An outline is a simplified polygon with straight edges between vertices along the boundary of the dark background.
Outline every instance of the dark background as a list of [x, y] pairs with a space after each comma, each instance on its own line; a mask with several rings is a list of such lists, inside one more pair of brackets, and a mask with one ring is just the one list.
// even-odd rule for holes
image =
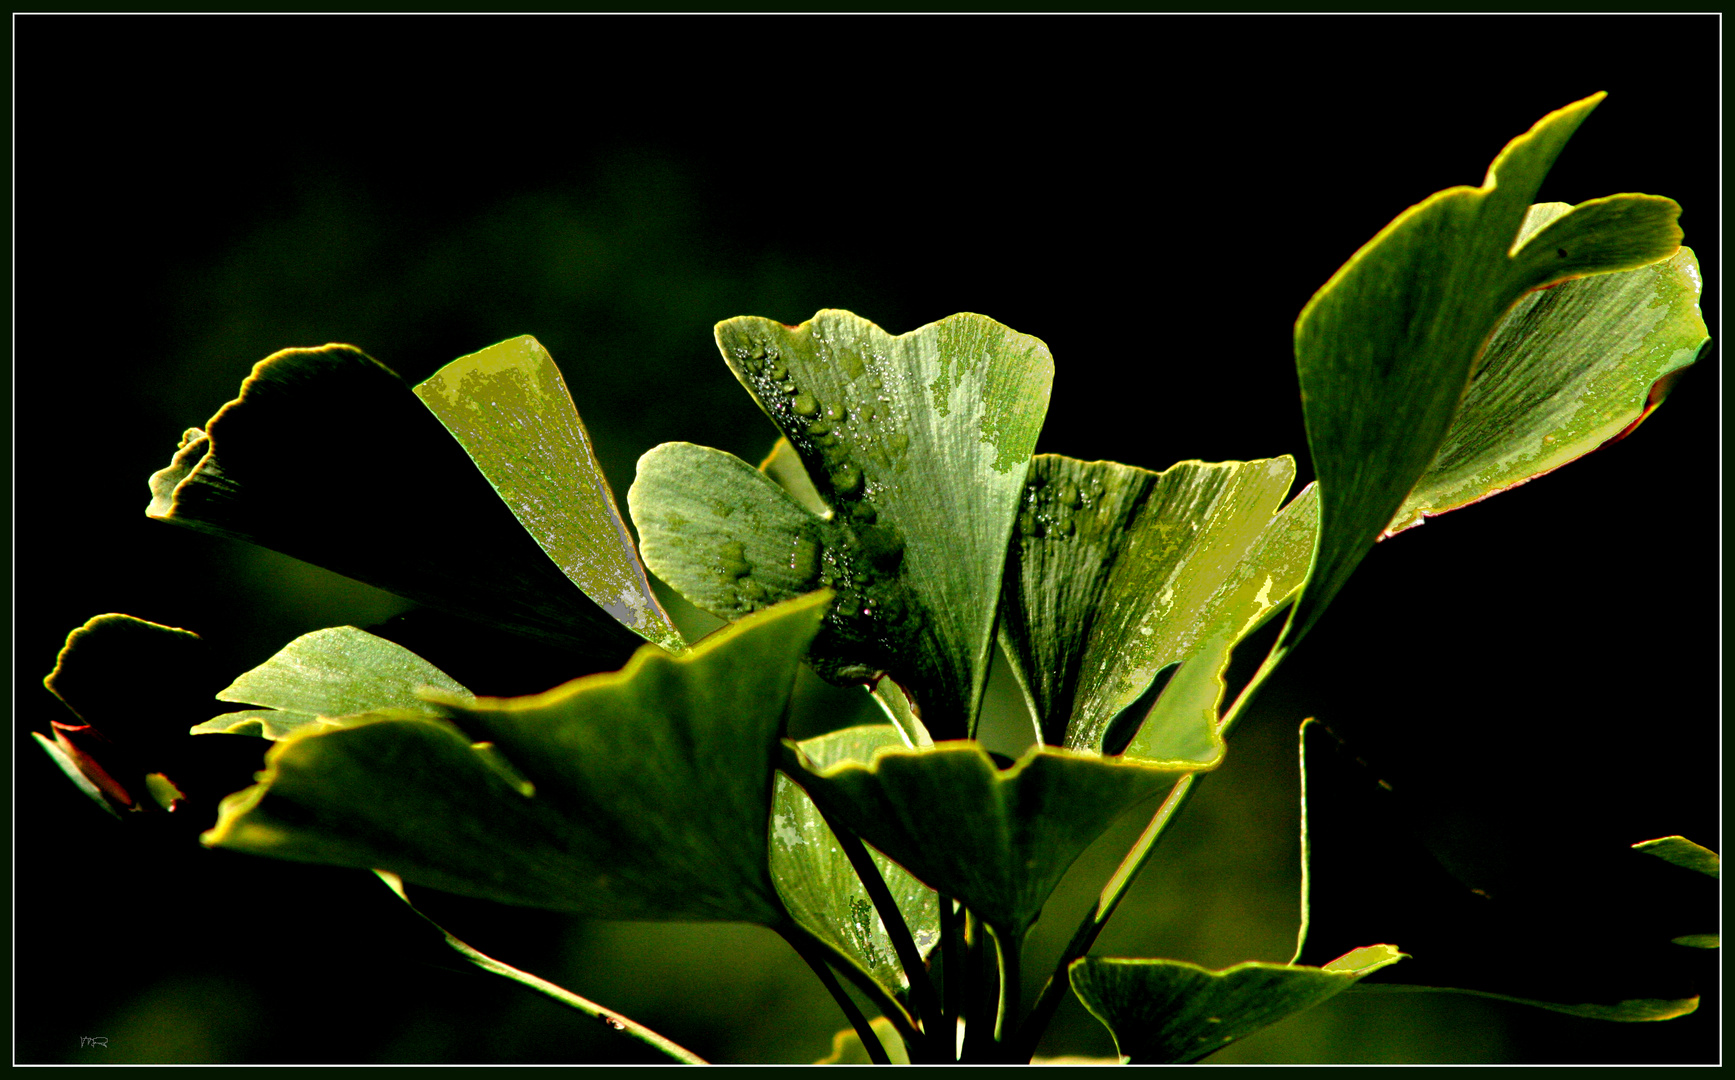
[[[411, 378], [512, 334], [535, 333], [561, 364], [619, 495], [640, 452], [673, 438], [758, 457], [775, 435], [714, 353], [712, 323], [742, 313], [798, 322], [824, 306], [848, 307], [896, 333], [966, 309], [1043, 338], [1057, 356], [1053, 407], [1039, 449], [1146, 466], [1294, 453], [1310, 479], [1289, 344], [1293, 316], [1341, 262], [1403, 208], [1450, 184], [1477, 184], [1498, 149], [1548, 111], [1601, 89], [1611, 93], [1560, 159], [1540, 198], [1572, 202], [1627, 190], [1674, 196], [1709, 285], [1706, 319], [1719, 331], [1717, 18], [644, 18], [19, 18], [15, 20], [15, 1059], [24, 1062], [636, 1061], [588, 1023], [505, 984], [414, 960], [401, 908], [369, 877], [202, 851], [187, 837], [110, 821], [64, 782], [25, 734], [62, 714], [40, 685], [67, 630], [112, 610], [199, 631], [237, 674], [303, 631], [390, 616], [400, 601], [289, 559], [145, 520], [146, 479], [266, 354], [288, 346], [350, 341]], [[1713, 350], [1635, 436], [1554, 475], [1381, 545], [1267, 694], [1098, 949], [1211, 963], [1288, 959], [1296, 914], [1294, 726], [1317, 714], [1422, 807], [1422, 836], [1488, 880], [1670, 832], [1718, 847], [1718, 356]], [[718, 1061], [813, 1061], [844, 1021], [799, 960], [757, 928], [593, 923], [429, 898], [462, 937], [624, 1011]], [[1465, 997], [1348, 995], [1231, 1048], [1220, 1061], [1710, 1061], [1717, 1055], [1717, 1002], [1670, 1024], [1606, 1025]], [[1127, 821], [1069, 877], [1038, 939], [1053, 951], [1139, 824]], [[1045, 1052], [1110, 1053], [1100, 1026], [1069, 1004]], [[319, 468], [345, 468], [343, 432], [306, 431], [312, 498]], [[837, 696], [806, 696], [813, 727], [849, 722]]]

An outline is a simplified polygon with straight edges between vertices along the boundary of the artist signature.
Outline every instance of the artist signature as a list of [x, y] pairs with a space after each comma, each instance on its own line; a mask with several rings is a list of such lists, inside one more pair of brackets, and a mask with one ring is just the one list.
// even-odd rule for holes
[[98, 1037], [80, 1036], [80, 1048], [88, 1048], [98, 1046], [104, 1048], [108, 1048], [108, 1037]]

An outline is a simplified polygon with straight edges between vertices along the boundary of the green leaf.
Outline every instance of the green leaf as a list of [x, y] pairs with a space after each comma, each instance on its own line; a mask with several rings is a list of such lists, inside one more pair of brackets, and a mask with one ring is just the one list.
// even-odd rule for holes
[[1168, 763], [1154, 767], [1119, 763], [1090, 754], [1035, 746], [1007, 769], [999, 769], [979, 743], [947, 742], [919, 750], [882, 746], [867, 763], [848, 759], [821, 766], [786, 739], [781, 766], [831, 819], [852, 830], [932, 888], [960, 900], [1002, 934], [1022, 937], [1071, 863], [1122, 811], [1168, 788], [1196, 767]]
[[[1275, 613], [1304, 579], [1313, 543], [1312, 500], [1297, 500], [1283, 516], [1277, 513], [1294, 478], [1294, 462], [1288, 458], [1214, 464], [1187, 461], [1158, 473], [1110, 462], [1085, 462], [1056, 455], [1039, 455], [1032, 463], [1008, 569], [1009, 584], [1002, 602], [1001, 639], [1047, 743], [1100, 752], [1112, 721], [1139, 700], [1160, 670], [1198, 655], [1210, 643], [1225, 664], [1227, 649]], [[1148, 725], [1136, 755], [1175, 753], [1188, 760], [1207, 760], [1215, 751], [1215, 712], [1169, 709], [1164, 715], [1181, 726]]]
[[1589, 1018], [1626, 1021], [1659, 1020], [1690, 1013], [1697, 1007], [1698, 954], [1670, 942], [1686, 932], [1717, 924], [1716, 883], [1628, 849], [1580, 853], [1551, 836], [1528, 837], [1541, 879], [1528, 887], [1518, 880], [1490, 891], [1456, 879], [1414, 839], [1416, 826], [1394, 790], [1374, 779], [1322, 725], [1311, 720], [1302, 727], [1303, 931], [1296, 962], [1316, 962], [1341, 950], [1345, 941], [1375, 936], [1400, 941], [1413, 959], [1400, 969], [1374, 976], [1363, 988], [1406, 992], [1445, 991], [1475, 994]]
[[462, 446], [517, 519], [569, 579], [612, 616], [648, 640], [676, 652], [686, 645], [655, 597], [565, 381], [549, 354], [534, 337], [523, 335], [453, 361], [413, 388], [416, 394]]
[[[797, 560], [789, 572], [837, 589], [838, 599], [811, 657], [817, 672], [837, 684], [868, 682], [887, 671], [912, 691], [935, 738], [959, 738], [972, 731], [985, 683], [1005, 553], [1032, 449], [1046, 409], [1054, 365], [1045, 345], [979, 315], [960, 314], [897, 337], [845, 311], [823, 311], [797, 328], [751, 317], [719, 323], [716, 339], [731, 368], [789, 439], [829, 516], [813, 514], [771, 482], [756, 490], [740, 481], [727, 488], [732, 497], [696, 518], [697, 498], [672, 489], [697, 486], [666, 458], [644, 458], [628, 501], [650, 567], [700, 606], [726, 618], [770, 600], [718, 591], [718, 542], [751, 548], [766, 519], [783, 525], [760, 543], [792, 544], [816, 536], [821, 550]], [[805, 528], [787, 512], [793, 507], [809, 517]]]
[[[777, 776], [771, 823], [771, 874], [781, 899], [796, 922], [853, 960], [869, 975], [891, 990], [902, 990], [909, 985], [887, 932], [848, 859], [816, 807], [801, 788], [781, 775]], [[878, 852], [871, 854], [909, 929], [916, 946], [925, 958], [939, 942], [939, 908], [936, 894]], [[901, 747], [905, 744], [891, 725], [870, 725], [845, 729], [799, 743], [802, 752], [821, 766], [847, 759], [866, 760], [881, 746]]]
[[305, 726], [360, 714], [394, 710], [418, 711], [434, 715], [440, 711], [419, 693], [426, 688], [452, 700], [474, 700], [470, 692], [435, 666], [400, 645], [347, 625], [313, 632], [293, 640], [264, 664], [245, 673], [216, 695], [218, 700], [265, 707], [222, 715], [191, 728], [193, 734], [214, 733], [255, 734], [276, 741]]
[[1716, 852], [1677, 835], [1641, 842], [1633, 845], [1634, 850], [1659, 858], [1673, 865], [1696, 871], [1714, 878], [1720, 878], [1720, 862]]
[[359, 726], [297, 733], [273, 747], [261, 783], [226, 800], [217, 826], [204, 837], [209, 845], [302, 861], [388, 870], [410, 882], [465, 895], [614, 919], [745, 921], [776, 925], [788, 922], [770, 879], [768, 841], [774, 758], [801, 656], [816, 631], [829, 597], [822, 592], [759, 614], [719, 631], [677, 657], [647, 644], [622, 671], [585, 677], [535, 697], [485, 700], [449, 710], [455, 723], [406, 713], [378, 714]]
[[149, 516], [212, 534], [254, 542], [431, 606], [519, 633], [611, 666], [622, 662], [641, 639], [574, 588], [508, 510], [458, 445], [395, 373], [351, 346], [281, 350], [257, 364], [237, 396], [201, 429], [189, 429], [171, 465], [152, 476]]
[[1681, 238], [1674, 201], [1647, 195], [1619, 195], [1579, 204], [1523, 243], [1517, 242], [1531, 202], [1554, 159], [1580, 123], [1605, 95], [1598, 94], [1551, 113], [1501, 151], [1480, 188], [1457, 187], [1441, 191], [1406, 211], [1352, 257], [1312, 298], [1295, 324], [1295, 349], [1309, 441], [1321, 490], [1321, 532], [1315, 567], [1291, 618], [1291, 643], [1307, 632], [1374, 543], [1381, 537], [1430, 466], [1446, 437], [1487, 339], [1507, 310], [1527, 292], [1569, 278], [1639, 267], [1674, 255]]
[[1356, 984], [1363, 977], [1406, 957], [1389, 944], [1359, 948], [1322, 967], [1302, 967], [1249, 961], [1217, 972], [1177, 960], [1084, 957], [1069, 967], [1071, 985], [1090, 1012], [1108, 1027], [1125, 1064], [1167, 1064], [1193, 1062], [1288, 1016], [1316, 1006]]
[[[1628, 433], [1660, 403], [1676, 375], [1695, 360], [1710, 341], [1699, 307], [1701, 285], [1697, 262], [1691, 250], [1682, 248], [1670, 259], [1633, 270], [1567, 281], [1523, 296], [1494, 330], [1459, 411], [1433, 462], [1388, 528], [1393, 533], [1421, 523], [1422, 519], [1467, 505], [1546, 473]], [[1564, 203], [1532, 205], [1520, 236], [1525, 239], [1571, 209]]]

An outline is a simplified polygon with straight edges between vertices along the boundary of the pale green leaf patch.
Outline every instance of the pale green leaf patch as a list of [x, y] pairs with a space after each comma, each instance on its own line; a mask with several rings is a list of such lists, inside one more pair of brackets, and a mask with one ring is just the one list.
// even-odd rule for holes
[[323, 629], [296, 638], [266, 662], [242, 675], [217, 695], [217, 700], [263, 707], [221, 715], [191, 728], [191, 734], [219, 733], [252, 734], [276, 741], [309, 725], [340, 723], [341, 718], [390, 710], [401, 710], [438, 715], [439, 707], [428, 702], [426, 692], [451, 701], [473, 701], [471, 692], [423, 658], [395, 643], [351, 626]]
[[1405, 957], [1391, 945], [1374, 945], [1355, 950], [1319, 968], [1248, 961], [1217, 972], [1178, 960], [1084, 957], [1069, 968], [1072, 987], [1089, 1011], [1109, 1028], [1124, 1062], [1134, 1064], [1170, 1064], [1196, 1061], [1264, 1027], [1337, 996], [1368, 975]]
[[517, 337], [455, 360], [413, 388], [416, 394], [462, 446], [517, 519], [567, 577], [604, 610], [644, 638], [676, 652], [686, 645], [655, 597], [565, 381], [550, 355], [533, 336]]
[[[909, 986], [889, 936], [852, 866], [818, 809], [800, 787], [781, 775], [777, 777], [771, 823], [771, 873], [781, 899], [797, 923], [826, 941], [888, 989], [899, 990]], [[939, 942], [939, 908], [936, 894], [882, 854], [870, 852], [919, 950], [925, 957]], [[879, 746], [904, 746], [897, 729], [889, 725], [870, 725], [842, 730], [798, 743], [802, 753], [821, 766], [847, 759], [868, 760]]]
[[300, 861], [389, 870], [414, 883], [461, 894], [612, 919], [742, 921], [784, 926], [789, 921], [770, 879], [768, 837], [774, 762], [798, 665], [823, 616], [829, 596], [822, 592], [748, 617], [675, 656], [648, 644], [622, 670], [580, 678], [541, 695], [446, 706], [450, 720], [402, 712], [375, 714], [355, 726], [295, 733], [272, 748], [260, 783], [225, 800], [218, 823], [204, 838], [206, 844]]

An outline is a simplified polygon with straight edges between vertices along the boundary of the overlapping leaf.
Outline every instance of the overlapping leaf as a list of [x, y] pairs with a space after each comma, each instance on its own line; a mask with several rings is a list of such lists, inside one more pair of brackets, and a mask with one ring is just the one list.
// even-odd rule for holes
[[654, 595], [563, 377], [548, 353], [534, 337], [521, 336], [457, 359], [414, 387], [414, 392], [458, 441], [520, 523], [575, 585], [616, 619], [646, 639], [677, 652], [685, 644]]
[[429, 689], [451, 700], [470, 700], [470, 692], [435, 666], [400, 645], [347, 625], [316, 631], [297, 638], [263, 664], [247, 672], [217, 694], [217, 700], [263, 707], [224, 714], [193, 727], [192, 734], [223, 733], [259, 735], [275, 741], [308, 726], [366, 713], [400, 710], [438, 715], [439, 709], [425, 700], [420, 691]]
[[465, 895], [618, 919], [737, 920], [775, 925], [788, 921], [769, 876], [767, 831], [776, 750], [798, 665], [823, 616], [828, 594], [817, 593], [727, 626], [679, 657], [646, 645], [622, 671], [585, 677], [541, 695], [449, 706], [455, 723], [414, 714], [386, 713], [354, 726], [295, 734], [273, 747], [261, 783], [228, 799], [207, 844], [294, 860], [390, 870], [405, 880]]
[[319, 349], [288, 349], [261, 360], [233, 399], [201, 429], [189, 429], [171, 465], [152, 476], [150, 516], [213, 534], [252, 541], [425, 604], [527, 635], [575, 654], [582, 671], [620, 664], [641, 639], [573, 587], [478, 473], [461, 448], [394, 372], [349, 345], [327, 345]]
[[1280, 1020], [1330, 999], [1370, 974], [1405, 957], [1389, 944], [1359, 948], [1319, 968], [1248, 961], [1217, 972], [1184, 961], [1083, 957], [1069, 968], [1071, 986], [1089, 1010], [1110, 1029], [1125, 1064], [1168, 1064], [1193, 1062]]
[[1319, 723], [1303, 725], [1304, 930], [1296, 961], [1316, 963], [1344, 948], [1345, 941], [1372, 936], [1400, 942], [1413, 960], [1368, 982], [1367, 989], [1454, 991], [1498, 998], [1589, 1018], [1630, 1021], [1661, 1020], [1691, 1012], [1697, 1007], [1697, 952], [1670, 942], [1717, 926], [1716, 884], [1704, 876], [1630, 850], [1576, 853], [1542, 835], [1528, 838], [1539, 865], [1548, 869], [1537, 885], [1504, 887], [1491, 896], [1451, 876], [1415, 839], [1396, 794], [1376, 782]]
[[[826, 941], [886, 987], [897, 990], [909, 985], [889, 936], [859, 878], [817, 808], [799, 786], [779, 774], [776, 783], [771, 823], [771, 874], [781, 899], [796, 922]], [[919, 951], [926, 956], [939, 942], [939, 909], [936, 894], [885, 857], [874, 852], [874, 858]], [[905, 745], [894, 727], [887, 724], [850, 728], [799, 743], [802, 753], [821, 767], [846, 759], [869, 760], [878, 747]]]
[[[1410, 493], [1388, 530], [1394, 532], [1533, 479], [1626, 434], [1658, 405], [1676, 375], [1694, 361], [1710, 340], [1698, 305], [1702, 286], [1696, 258], [1684, 247], [1667, 260], [1631, 270], [1571, 280], [1523, 296], [1493, 331], [1456, 417], [1430, 467]], [[1572, 209], [1565, 203], [1532, 205], [1520, 235], [1521, 243]]]
[[1194, 768], [1177, 763], [1148, 766], [1121, 764], [1090, 754], [1035, 746], [1010, 767], [1001, 770], [977, 742], [945, 742], [920, 750], [880, 748], [868, 763], [847, 760], [821, 767], [786, 740], [781, 768], [801, 785], [829, 818], [852, 830], [931, 887], [960, 900], [1002, 934], [1023, 935], [1069, 866], [1118, 814], [1168, 788]]
[[[1316, 503], [1306, 492], [1278, 514], [1295, 472], [1291, 458], [1216, 464], [1185, 462], [1159, 473], [1118, 464], [1042, 455], [1033, 460], [1012, 552], [1002, 610], [1001, 640], [1037, 717], [1045, 743], [1099, 752], [1113, 720], [1138, 701], [1159, 671], [1201, 653], [1216, 638], [1218, 659], [1226, 663], [1228, 648], [1276, 612], [1305, 577], [1314, 539]], [[1215, 694], [1203, 709], [1166, 710], [1176, 725], [1147, 725], [1134, 756], [1177, 754], [1198, 761], [1213, 756]], [[1190, 685], [1199, 689], [1197, 665]]]
[[1295, 324], [1295, 347], [1309, 441], [1321, 490], [1321, 533], [1315, 566], [1293, 615], [1291, 641], [1307, 631], [1394, 518], [1433, 462], [1451, 426], [1486, 341], [1506, 311], [1527, 292], [1567, 279], [1639, 267], [1672, 256], [1679, 247], [1678, 204], [1647, 195], [1618, 195], [1579, 204], [1519, 243], [1529, 205], [1559, 151], [1603, 95], [1599, 94], [1553, 112], [1503, 149], [1480, 188], [1458, 187], [1439, 192], [1406, 211], [1352, 257], [1310, 301]]
[[888, 670], [917, 697], [926, 726], [939, 738], [960, 738], [972, 729], [986, 678], [1005, 552], [1034, 443], [1046, 410], [1053, 366], [1046, 346], [979, 315], [959, 314], [896, 338], [848, 312], [823, 311], [797, 328], [751, 317], [719, 323], [717, 341], [733, 371], [787, 436], [828, 514], [816, 515], [744, 462], [735, 466], [674, 443], [646, 454], [628, 499], [649, 566], [700, 606], [726, 618], [736, 618], [787, 591], [830, 585], [839, 597], [811, 657], [817, 671], [836, 683], [865, 682]]

